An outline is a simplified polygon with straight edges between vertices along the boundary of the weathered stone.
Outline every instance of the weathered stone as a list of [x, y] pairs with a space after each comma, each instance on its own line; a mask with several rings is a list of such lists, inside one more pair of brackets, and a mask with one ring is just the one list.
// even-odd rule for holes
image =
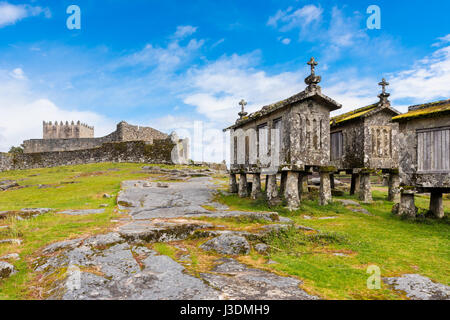
[[20, 245], [22, 244], [22, 240], [18, 239], [2, 239], [1, 241], [0, 239], [0, 244], [11, 244]]
[[212, 225], [199, 222], [180, 221], [166, 222], [157, 222], [147, 221], [134, 221], [119, 228], [119, 234], [128, 241], [133, 242], [145, 242], [149, 243], [156, 242], [166, 242], [186, 239], [190, 235], [197, 229], [203, 229], [212, 227]]
[[244, 237], [231, 234], [223, 234], [206, 242], [199, 247], [207, 251], [215, 251], [222, 254], [233, 255], [248, 254], [250, 251], [250, 245]]
[[262, 194], [261, 185], [261, 175], [258, 173], [254, 174], [253, 175], [252, 187], [251, 194], [251, 198], [253, 199], [257, 199], [261, 198]]
[[443, 218], [444, 216], [444, 209], [443, 204], [442, 193], [441, 192], [437, 192], [433, 191], [435, 192], [431, 192], [430, 199], [430, 204], [429, 209], [430, 207], [430, 212], [437, 218]]
[[105, 211], [105, 209], [81, 209], [79, 210], [67, 210], [59, 212], [57, 212], [58, 214], [75, 215], [84, 215], [97, 214], [104, 213]]
[[230, 177], [229, 186], [229, 192], [232, 193], [238, 193], [238, 187], [236, 178], [236, 174], [231, 173], [229, 177]]
[[400, 182], [399, 175], [396, 173], [390, 173], [388, 179], [388, 201], [392, 201], [396, 203], [400, 202]]
[[78, 246], [82, 243], [83, 239], [81, 238], [77, 238], [79, 239], [66, 240], [54, 243], [49, 245], [42, 250], [46, 254], [55, 252], [59, 250], [66, 249], [72, 249]]
[[213, 269], [211, 273], [202, 273], [201, 277], [205, 280], [212, 286], [219, 289], [226, 299], [235, 300], [306, 300], [314, 300], [318, 298], [308, 294], [299, 287], [301, 281], [291, 277], [284, 277], [264, 271], [250, 268], [232, 259], [226, 258], [222, 258], [216, 261], [220, 263]]
[[17, 272], [13, 265], [6, 262], [0, 261], [0, 279], [3, 279], [15, 274]]
[[308, 174], [301, 172], [299, 174], [298, 183], [298, 187], [300, 199], [302, 196], [302, 194], [304, 194], [308, 192]]
[[396, 290], [401, 291], [405, 293], [407, 297], [413, 300], [450, 300], [450, 287], [443, 284], [433, 282], [429, 278], [422, 276], [418, 274], [405, 274], [400, 277], [383, 278], [384, 282], [392, 286]]
[[266, 195], [269, 205], [275, 206], [276, 205], [280, 204], [281, 200], [279, 197], [276, 176], [275, 174], [273, 175], [268, 175], [268, 180], [266, 188]]
[[327, 172], [320, 172], [320, 187], [319, 194], [320, 192], [320, 197], [319, 201], [320, 205], [325, 205], [331, 202], [332, 200], [331, 190], [330, 179], [330, 174]]
[[86, 239], [83, 243], [83, 245], [94, 246], [107, 246], [124, 242], [124, 238], [122, 238], [120, 234], [116, 232], [111, 232], [111, 233], [99, 235]]
[[350, 195], [359, 194], [360, 190], [360, 175], [356, 173], [353, 173], [351, 176], [351, 180]]
[[247, 178], [245, 173], [241, 173], [239, 176], [239, 180], [238, 193], [239, 197], [244, 198], [248, 196], [248, 189], [247, 182]]
[[269, 249], [269, 246], [263, 243], [259, 243], [254, 246], [255, 251], [256, 251], [261, 254], [266, 254]]
[[298, 172], [290, 171], [288, 171], [286, 177], [285, 187], [285, 191], [284, 196], [287, 202], [287, 206], [290, 211], [298, 209], [300, 202], [299, 192], [298, 187], [298, 176], [299, 176]]
[[370, 175], [369, 173], [361, 173], [360, 178], [360, 183], [359, 200], [363, 202], [364, 203], [371, 203], [373, 199], [372, 198]]
[[284, 171], [280, 174], [280, 192], [281, 194], [285, 194], [287, 181], [288, 172]]
[[5, 256], [0, 257], [0, 260], [18, 260], [19, 258], [19, 254], [15, 253], [10, 253], [12, 254], [3, 255]]
[[0, 182], [0, 191], [4, 191], [15, 187], [18, 187], [19, 185], [16, 181], [10, 180], [3, 180], [1, 181]]
[[414, 192], [404, 191], [401, 194], [400, 199], [400, 203], [395, 206], [394, 205], [393, 212], [396, 214], [403, 216], [412, 218], [416, 217], [418, 209], [415, 205], [415, 197]]

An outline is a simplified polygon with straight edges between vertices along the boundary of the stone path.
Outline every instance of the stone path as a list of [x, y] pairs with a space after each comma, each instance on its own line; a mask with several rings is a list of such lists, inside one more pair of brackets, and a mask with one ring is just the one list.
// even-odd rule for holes
[[[117, 199], [120, 210], [128, 214], [123, 216], [126, 223], [117, 228], [115, 232], [82, 239], [67, 240], [49, 245], [43, 251], [44, 256], [35, 263], [35, 271], [43, 273], [43, 278], [55, 276], [63, 267], [68, 269], [60, 281], [55, 282], [50, 292], [50, 299], [259, 299], [318, 299], [299, 288], [301, 281], [292, 277], [284, 277], [265, 271], [247, 267], [229, 256], [218, 258], [213, 269], [195, 276], [187, 273], [184, 266], [170, 257], [158, 254], [144, 245], [148, 243], [181, 240], [195, 234], [196, 237], [213, 237], [215, 246], [205, 246], [205, 250], [219, 250], [225, 247], [224, 253], [248, 253], [250, 246], [246, 239], [258, 239], [261, 235], [275, 229], [283, 228], [283, 223], [290, 223], [290, 219], [280, 217], [277, 213], [257, 212], [223, 211], [227, 208], [212, 201], [214, 186], [210, 177], [199, 177], [183, 182], [179, 182], [163, 185], [146, 181], [127, 181], [122, 184], [122, 190]], [[275, 223], [266, 227], [258, 234], [220, 229], [209, 223], [191, 218], [206, 217], [238, 217], [238, 216], [269, 221]], [[215, 207], [217, 211], [208, 211], [203, 205]], [[243, 246], [245, 251], [236, 250], [235, 245]], [[186, 255], [184, 259], [189, 262], [190, 256]]]

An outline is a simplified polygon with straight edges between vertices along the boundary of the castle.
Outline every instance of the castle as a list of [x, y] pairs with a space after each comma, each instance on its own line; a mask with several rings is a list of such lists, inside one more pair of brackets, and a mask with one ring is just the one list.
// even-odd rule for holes
[[24, 153], [53, 152], [60, 151], [71, 151], [89, 149], [101, 146], [103, 143], [110, 142], [137, 141], [144, 141], [148, 143], [153, 143], [153, 140], [167, 139], [168, 135], [150, 127], [133, 126], [124, 121], [118, 123], [115, 131], [106, 136], [94, 138], [94, 127], [78, 122], [76, 124], [72, 121], [71, 123], [67, 122], [54, 123], [43, 121], [43, 139], [37, 139], [25, 140], [23, 143], [24, 149]]
[[94, 127], [89, 126], [79, 121], [75, 124], [73, 121], [69, 124], [67, 120], [65, 124], [61, 121], [59, 124], [56, 120], [54, 124], [50, 121], [51, 122], [47, 122], [43, 121], [43, 139], [59, 139], [82, 138], [94, 138]]

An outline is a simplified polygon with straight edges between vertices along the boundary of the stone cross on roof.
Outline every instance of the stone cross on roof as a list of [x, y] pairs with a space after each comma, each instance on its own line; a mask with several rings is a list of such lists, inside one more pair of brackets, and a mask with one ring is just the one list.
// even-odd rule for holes
[[239, 103], [239, 104], [241, 107], [241, 112], [238, 113], [238, 115], [239, 115], [241, 119], [248, 114], [244, 110], [244, 109], [247, 104], [247, 103], [243, 98]]
[[321, 92], [320, 91], [320, 87], [318, 86], [318, 82], [319, 84], [321, 80], [321, 77], [315, 75], [315, 68], [318, 64], [316, 60], [315, 60], [313, 56], [307, 63], [311, 68], [311, 73], [305, 80], [305, 82], [308, 86], [306, 90], [308, 91], [312, 91], [312, 90]]
[[379, 84], [382, 88], [382, 93], [379, 95], [378, 96], [380, 99], [380, 103], [387, 106], [390, 106], [390, 102], [389, 102], [388, 98], [390, 95], [390, 94], [386, 92], [386, 86], [390, 85], [389, 84], [385, 79], [384, 77], [381, 82]]
[[386, 92], [386, 86], [390, 86], [389, 85], [388, 81], [387, 83], [384, 77], [381, 82], [379, 84], [382, 88], [382, 93], [385, 94]]
[[315, 68], [318, 64], [315, 60], [314, 56], [313, 58], [312, 56], [309, 62], [307, 62], [308, 66], [309, 64], [311, 68], [311, 75], [315, 75]]

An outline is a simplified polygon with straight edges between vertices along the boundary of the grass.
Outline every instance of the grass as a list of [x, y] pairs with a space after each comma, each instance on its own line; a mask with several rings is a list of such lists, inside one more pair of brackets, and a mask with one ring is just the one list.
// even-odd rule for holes
[[[305, 233], [290, 229], [266, 240], [272, 248], [268, 258], [279, 263], [270, 266], [275, 270], [298, 277], [304, 281], [303, 287], [309, 292], [328, 299], [403, 299], [402, 294], [393, 291], [383, 284], [380, 290], [367, 289], [367, 279], [370, 275], [365, 272], [370, 264], [380, 266], [382, 277], [397, 276], [407, 273], [419, 273], [441, 283], [450, 285], [450, 273], [448, 267], [450, 256], [449, 236], [450, 226], [447, 218], [441, 221], [425, 218], [415, 221], [403, 220], [391, 214], [392, 203], [385, 200], [387, 190], [379, 188], [373, 192], [374, 204], [362, 205], [372, 214], [371, 216], [352, 212], [340, 204], [336, 203], [321, 207], [313, 200], [304, 201], [298, 211], [290, 212], [282, 207], [268, 207], [264, 201], [255, 201], [248, 199], [241, 199], [234, 195], [218, 195], [219, 201], [230, 206], [234, 210], [248, 210], [275, 211], [294, 220], [295, 223], [310, 227], [320, 231], [320, 233]], [[425, 196], [417, 197], [416, 205], [424, 210], [428, 205], [429, 199]], [[445, 209], [447, 217], [450, 210], [450, 202], [445, 200]], [[335, 216], [338, 218], [328, 220], [316, 219], [325, 216]], [[355, 199], [355, 197], [345, 196], [336, 198]], [[312, 219], [303, 219], [306, 214]], [[340, 256], [334, 254], [345, 254]]]
[[[450, 274], [448, 267], [450, 258], [449, 231], [450, 198], [443, 199], [447, 218], [440, 221], [423, 216], [415, 221], [403, 220], [390, 213], [393, 204], [385, 200], [387, 188], [375, 186], [373, 190], [374, 203], [362, 206], [370, 212], [371, 216], [351, 211], [337, 202], [320, 207], [316, 199], [304, 200], [298, 210], [291, 212], [282, 206], [269, 207], [264, 200], [243, 199], [221, 192], [217, 193], [216, 200], [229, 206], [230, 210], [255, 211], [273, 211], [290, 218], [297, 224], [314, 228], [320, 232], [302, 232], [292, 228], [267, 237], [265, 241], [272, 248], [266, 256], [253, 251], [248, 255], [237, 258], [241, 262], [279, 274], [295, 276], [303, 281], [302, 287], [310, 293], [329, 299], [404, 299], [403, 295], [390, 289], [383, 284], [380, 290], [367, 289], [366, 281], [369, 276], [366, 272], [368, 265], [379, 265], [383, 277], [396, 276], [407, 273], [419, 273], [441, 283], [450, 285]], [[119, 214], [116, 209], [115, 200], [122, 181], [132, 179], [158, 179], [159, 175], [142, 172], [142, 164], [117, 164], [108, 163], [6, 172], [0, 173], [0, 180], [15, 180], [24, 188], [0, 192], [0, 210], [18, 210], [31, 207], [44, 207], [54, 209], [48, 213], [28, 220], [18, 220], [11, 218], [0, 220], [0, 225], [7, 225], [9, 229], [0, 229], [0, 239], [15, 238], [23, 241], [22, 245], [0, 245], [0, 256], [12, 253], [19, 253], [21, 259], [12, 262], [19, 271], [16, 275], [0, 282], [0, 299], [33, 299], [41, 297], [34, 288], [37, 280], [32, 270], [32, 264], [44, 246], [57, 241], [106, 232], [116, 225]], [[182, 263], [190, 274], [210, 271], [219, 255], [201, 250], [198, 246], [208, 239], [188, 239], [183, 241], [150, 244], [151, 248]], [[232, 230], [244, 230], [252, 232], [270, 222], [249, 219], [224, 218], [201, 218], [215, 225], [220, 225]], [[107, 205], [104, 213], [84, 216], [69, 216], [57, 214], [61, 210], [98, 208], [103, 204]], [[429, 196], [417, 195], [416, 204], [424, 214], [429, 204]], [[215, 181], [220, 190], [228, 185], [225, 177], [217, 176]], [[179, 259], [187, 254], [191, 257], [188, 262]], [[158, 167], [179, 169], [183, 166], [162, 166]], [[337, 218], [325, 220], [317, 218], [332, 216]], [[214, 207], [205, 205], [206, 210], [215, 211]], [[278, 264], [265, 264], [269, 258]], [[104, 193], [111, 194], [112, 198], [103, 198]], [[350, 196], [344, 196], [340, 199], [357, 199]]]
[[[148, 178], [153, 176], [140, 170], [144, 164], [104, 163], [61, 167], [4, 172], [0, 173], [0, 180], [15, 180], [25, 188], [0, 192], [0, 211], [13, 210], [19, 210], [23, 208], [53, 208], [52, 212], [30, 219], [20, 221], [15, 219], [0, 220], [0, 225], [8, 225], [8, 229], [0, 229], [0, 239], [19, 238], [23, 241], [22, 245], [0, 245], [0, 256], [12, 253], [19, 253], [21, 259], [13, 263], [19, 272], [0, 283], [0, 299], [20, 299], [33, 298], [33, 290], [29, 284], [33, 282], [32, 262], [41, 248], [53, 242], [85, 235], [105, 232], [115, 225], [114, 219], [120, 216], [115, 210], [115, 198], [120, 188], [121, 181], [129, 179], [139, 179]], [[84, 216], [75, 216], [61, 215], [54, 212], [68, 209], [86, 209], [99, 208], [101, 204], [108, 204], [104, 213]], [[182, 168], [182, 166], [174, 166], [160, 165], [165, 168]], [[102, 198], [105, 193], [112, 195], [112, 198]], [[40, 189], [38, 185], [45, 185], [50, 187]]]

